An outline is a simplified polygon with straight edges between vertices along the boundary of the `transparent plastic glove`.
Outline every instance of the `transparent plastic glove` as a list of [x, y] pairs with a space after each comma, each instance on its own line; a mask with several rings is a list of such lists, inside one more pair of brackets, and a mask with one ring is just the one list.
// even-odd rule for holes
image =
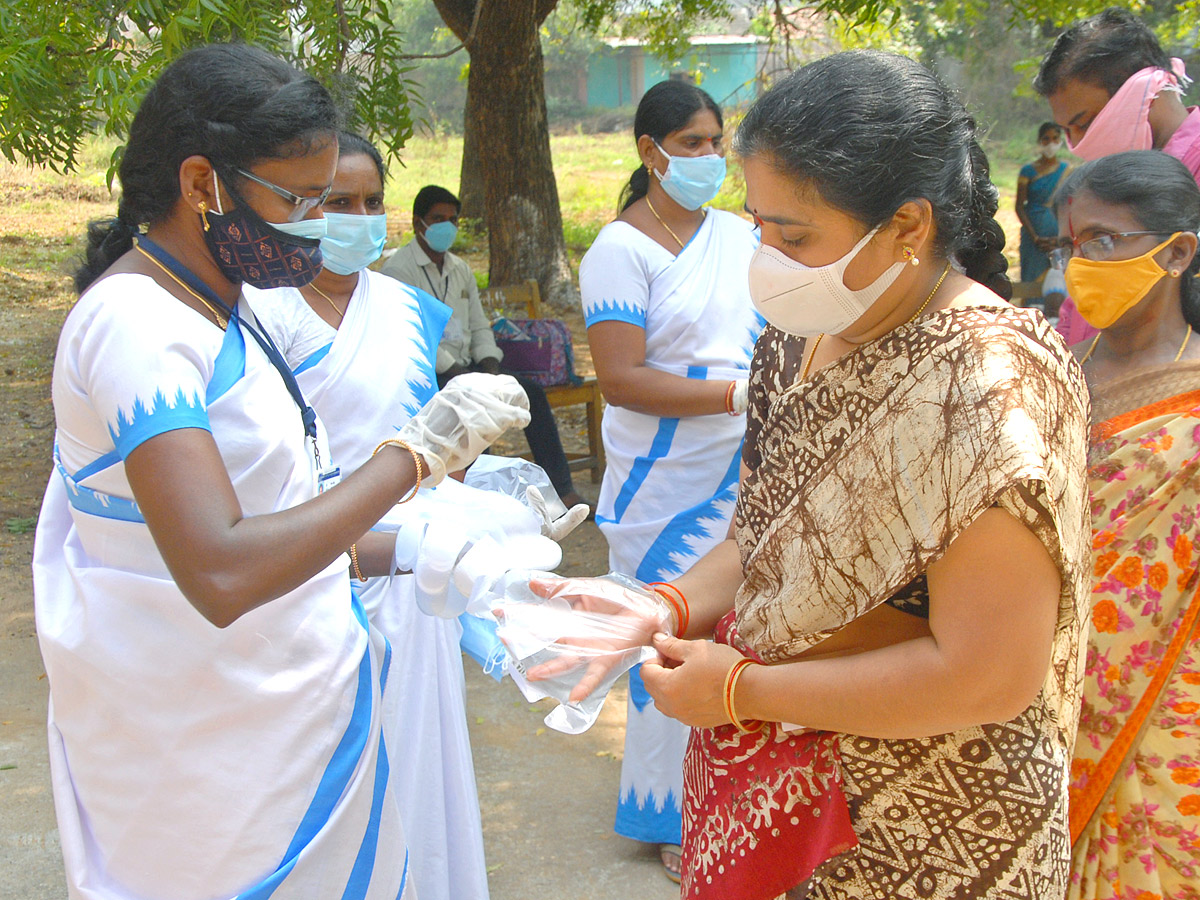
[[748, 379], [740, 379], [735, 382], [735, 387], [731, 399], [731, 404], [734, 414], [740, 415], [745, 413], [748, 408]]
[[415, 594], [418, 606], [424, 614], [446, 618], [456, 618], [466, 610], [467, 599], [457, 591], [451, 591], [453, 569], [464, 550], [470, 545], [454, 525], [434, 520], [428, 524], [421, 539], [413, 572], [415, 579]]
[[509, 428], [526, 426], [530, 421], [528, 397], [512, 376], [466, 373], [452, 379], [425, 404], [396, 434], [424, 458], [430, 469], [431, 485], [440, 483], [448, 471], [455, 471], [466, 467], [485, 449]]
[[[590, 510], [588, 504], [577, 504], [561, 514], [555, 515], [540, 491], [536, 486], [530, 486], [526, 489], [527, 505], [542, 519], [541, 534], [559, 543], [586, 519]], [[560, 509], [565, 509], [560, 500], [556, 505]]]
[[562, 561], [562, 549], [556, 542], [540, 534], [527, 533], [523, 534], [488, 535], [473, 543], [461, 557], [453, 569], [454, 588], [468, 599], [467, 613], [491, 616], [489, 600], [494, 594], [494, 585], [511, 570], [549, 570], [557, 567]]
[[500, 625], [496, 631], [510, 655], [509, 672], [528, 700], [551, 696], [561, 703], [545, 717], [546, 725], [563, 733], [577, 734], [587, 730], [595, 721], [614, 682], [625, 670], [657, 656], [649, 641], [656, 632], [669, 632], [671, 623], [670, 606], [641, 582], [616, 574], [592, 578], [564, 578], [548, 574], [513, 571], [500, 580], [493, 589], [492, 611]]
[[469, 486], [515, 498], [537, 514], [542, 523], [541, 534], [559, 542], [587, 518], [588, 510], [587, 504], [578, 504], [569, 511], [558, 496], [546, 472], [534, 463], [524, 459], [484, 456], [478, 459], [467, 472], [466, 482]]

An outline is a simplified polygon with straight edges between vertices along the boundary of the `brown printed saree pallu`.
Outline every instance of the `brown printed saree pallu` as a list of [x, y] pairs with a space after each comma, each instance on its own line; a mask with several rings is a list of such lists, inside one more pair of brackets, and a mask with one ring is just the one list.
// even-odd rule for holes
[[[1088, 404], [1082, 375], [1066, 347], [1040, 315], [1001, 305], [943, 310], [867, 344], [801, 381], [799, 342], [769, 327], [757, 343], [744, 459], [751, 472], [742, 485], [735, 528], [746, 574], [726, 641], [769, 664], [786, 662], [898, 594], [910, 599], [925, 570], [982, 511], [999, 506], [1018, 518], [1040, 539], [1063, 575], [1051, 668], [1036, 701], [1016, 719], [929, 738], [884, 741], [849, 734], [803, 733], [803, 747], [780, 753], [787, 739], [774, 722], [754, 741], [698, 729], [685, 766], [685, 897], [768, 900], [781, 894], [827, 898], [998, 898], [1059, 900], [1065, 890], [1069, 848], [1066, 821], [1066, 779], [1078, 713], [1089, 552], [1085, 468]], [[839, 815], [839, 794], [854, 839], [827, 823]], [[814, 809], [821, 828], [792, 825]], [[720, 789], [732, 770], [742, 780], [737, 792]]]

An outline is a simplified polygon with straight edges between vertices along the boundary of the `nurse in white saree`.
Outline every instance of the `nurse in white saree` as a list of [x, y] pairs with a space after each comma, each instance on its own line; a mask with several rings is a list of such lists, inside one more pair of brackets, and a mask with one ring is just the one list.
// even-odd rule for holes
[[524, 421], [514, 383], [491, 382], [475, 399], [491, 413], [471, 424], [443, 404], [441, 437], [387, 431], [380, 438], [396, 439], [351, 480], [332, 488], [325, 430], [240, 295], [243, 281], [266, 287], [305, 284], [319, 268], [320, 199], [337, 163], [336, 107], [319, 83], [258, 49], [213, 44], [187, 53], [165, 70], [134, 118], [120, 173], [123, 191], [117, 218], [90, 227], [87, 262], [75, 278], [82, 295], [63, 327], [54, 368], [55, 464], [39, 520], [34, 557], [35, 612], [50, 687], [49, 734], [51, 772], [70, 899], [75, 900], [306, 900], [329, 897], [381, 900], [414, 897], [392, 750], [402, 732], [389, 723], [394, 653], [351, 590], [345, 548], [395, 503], [418, 489], [423, 469], [437, 481], [450, 466], [461, 467], [507, 427]]
[[[645, 93], [634, 126], [644, 167], [632, 176], [620, 217], [602, 230], [579, 267], [583, 306], [596, 371], [608, 403], [602, 423], [607, 462], [596, 518], [610, 545], [610, 568], [649, 583], [678, 577], [726, 535], [737, 495], [748, 368], [762, 321], [749, 302], [746, 267], [757, 243], [750, 224], [735, 215], [706, 207], [724, 180], [720, 108], [702, 90], [679, 82], [663, 82]], [[663, 846], [663, 862], [670, 877], [677, 876], [681, 824], [682, 762], [689, 730], [657, 712], [635, 669], [631, 674], [625, 751], [616, 821], [618, 834]]]
[[[305, 393], [328, 427], [332, 452], [345, 476], [367, 463], [381, 435], [402, 428], [438, 391], [434, 368], [438, 342], [452, 310], [430, 295], [365, 267], [380, 256], [386, 234], [383, 161], [375, 148], [359, 136], [343, 133], [333, 188], [323, 207], [330, 231], [322, 240], [325, 268], [315, 281], [301, 288], [246, 292], [249, 301], [280, 349]], [[392, 555], [377, 560], [356, 551], [360, 573], [371, 576], [360, 589], [368, 618], [392, 642], [395, 719], [411, 737], [397, 742], [393, 752], [401, 810], [413, 856], [413, 878], [423, 900], [486, 900], [488, 893], [480, 815], [466, 718], [460, 620], [424, 614], [418, 606], [412, 575], [395, 575]], [[410, 570], [421, 525], [426, 521], [453, 528], [463, 541], [488, 534], [501, 539], [507, 530], [539, 533], [541, 522], [528, 507], [508, 496], [477, 490], [449, 478], [433, 491], [423, 491], [413, 502], [393, 507], [373, 530], [401, 534], [400, 570]]]

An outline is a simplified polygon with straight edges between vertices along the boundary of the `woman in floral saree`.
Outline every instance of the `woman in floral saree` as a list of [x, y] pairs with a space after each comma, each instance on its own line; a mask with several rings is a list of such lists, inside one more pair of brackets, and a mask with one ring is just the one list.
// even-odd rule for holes
[[1196, 900], [1200, 895], [1200, 597], [1197, 593], [1197, 543], [1200, 539], [1200, 343], [1192, 339], [1193, 324], [1200, 328], [1200, 294], [1194, 281], [1200, 212], [1200, 189], [1181, 162], [1154, 150], [1109, 156], [1083, 166], [1069, 181], [1059, 205], [1064, 248], [1056, 253], [1083, 317], [1103, 331], [1075, 348], [1089, 383], [1093, 404], [1089, 471], [1092, 503], [1094, 582], [1082, 712], [1072, 768], [1070, 821], [1073, 844], [1071, 899]]

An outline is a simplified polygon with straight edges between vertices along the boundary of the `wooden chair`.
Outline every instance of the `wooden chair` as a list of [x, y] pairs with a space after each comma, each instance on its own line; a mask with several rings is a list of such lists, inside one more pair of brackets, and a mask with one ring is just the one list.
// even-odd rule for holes
[[[545, 387], [544, 390], [551, 409], [582, 404], [586, 407], [588, 450], [587, 454], [571, 453], [566, 454], [571, 471], [590, 470], [592, 483], [599, 483], [605, 462], [604, 450], [601, 438], [602, 396], [597, 379], [593, 377], [585, 377], [580, 384], [568, 384]], [[537, 280], [529, 280], [521, 284], [497, 287], [481, 292], [481, 299], [486, 310], [496, 314], [519, 315], [522, 310], [528, 319], [541, 318], [540, 293]]]

